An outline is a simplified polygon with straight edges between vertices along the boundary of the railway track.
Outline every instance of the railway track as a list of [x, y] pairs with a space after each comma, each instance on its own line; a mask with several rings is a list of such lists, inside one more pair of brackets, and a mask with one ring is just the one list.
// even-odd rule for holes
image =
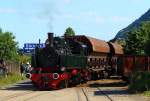
[[[77, 97], [77, 101], [96, 101], [91, 98], [90, 100], [90, 97], [88, 93], [89, 93], [87, 89], [86, 91], [86, 88], [78, 88], [76, 89]], [[104, 101], [114, 101], [111, 97], [98, 87], [96, 89], [98, 90], [95, 90], [101, 93], [101, 97], [100, 95], [99, 100], [100, 100], [102, 96], [104, 100], [105, 99]], [[92, 89], [91, 87], [90, 89]]]
[[90, 101], [85, 91], [84, 92], [84, 88], [81, 88], [82, 91], [86, 99], [86, 101]]
[[79, 87], [75, 88], [77, 96], [77, 101], [84, 101], [82, 100], [86, 101], [90, 101], [84, 89], [85, 88], [79, 88], [81, 87], [77, 88]]
[[103, 91], [98, 87], [97, 86], [98, 91], [99, 91], [110, 101], [114, 101], [110, 96]]

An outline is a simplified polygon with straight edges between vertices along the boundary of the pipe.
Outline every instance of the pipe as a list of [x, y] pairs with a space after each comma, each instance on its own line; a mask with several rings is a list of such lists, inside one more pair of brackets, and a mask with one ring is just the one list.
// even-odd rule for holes
[[53, 42], [54, 36], [53, 38], [54, 33], [50, 32], [48, 34], [48, 38], [49, 44], [52, 48], [53, 46]]

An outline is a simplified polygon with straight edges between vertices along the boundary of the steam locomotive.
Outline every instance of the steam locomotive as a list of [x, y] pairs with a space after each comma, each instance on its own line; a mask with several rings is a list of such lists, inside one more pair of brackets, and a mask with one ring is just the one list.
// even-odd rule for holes
[[32, 68], [31, 72], [28, 76], [31, 80], [33, 84], [39, 88], [44, 89], [58, 89], [66, 87], [68, 87], [68, 85], [75, 85], [90, 80], [94, 80], [102, 78], [108, 78], [113, 75], [122, 75], [123, 73], [122, 63], [123, 49], [120, 45], [116, 44], [117, 43], [108, 42], [94, 38], [83, 35], [69, 36], [55, 37], [54, 38], [53, 33], [48, 33], [48, 38], [45, 43], [45, 48], [41, 48], [37, 47], [35, 50], [34, 54], [32, 56]]

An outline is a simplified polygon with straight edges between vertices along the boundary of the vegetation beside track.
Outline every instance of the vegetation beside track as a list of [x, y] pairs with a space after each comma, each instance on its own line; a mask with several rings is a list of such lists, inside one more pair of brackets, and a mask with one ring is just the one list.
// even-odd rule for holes
[[23, 77], [19, 74], [10, 74], [6, 77], [0, 77], [0, 88], [1, 88], [10, 84], [16, 83], [22, 80], [25, 80], [26, 78], [24, 75]]
[[150, 72], [138, 72], [134, 74], [133, 74], [131, 83], [130, 83], [129, 87], [129, 91], [134, 93], [137, 92], [144, 92], [144, 95], [149, 96], [150, 96], [150, 90], [149, 92], [150, 88]]
[[150, 97], [150, 91], [146, 91], [145, 90], [144, 95]]

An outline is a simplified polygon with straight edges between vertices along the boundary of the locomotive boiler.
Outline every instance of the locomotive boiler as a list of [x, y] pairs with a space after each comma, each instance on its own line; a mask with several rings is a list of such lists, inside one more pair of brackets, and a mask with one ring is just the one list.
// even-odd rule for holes
[[32, 66], [33, 68], [30, 75], [27, 76], [32, 80], [33, 84], [39, 88], [44, 89], [57, 89], [66, 87], [69, 85], [74, 85], [94, 79], [107, 78], [108, 78], [113, 75], [118, 75], [122, 72], [122, 68], [118, 65], [116, 65], [120, 63], [119, 59], [123, 54], [123, 50], [121, 46], [117, 44], [94, 38], [83, 35], [71, 36], [54, 37], [52, 33], [48, 33], [48, 38], [45, 43], [45, 48], [41, 48], [37, 47], [35, 50], [34, 54], [32, 56]]

